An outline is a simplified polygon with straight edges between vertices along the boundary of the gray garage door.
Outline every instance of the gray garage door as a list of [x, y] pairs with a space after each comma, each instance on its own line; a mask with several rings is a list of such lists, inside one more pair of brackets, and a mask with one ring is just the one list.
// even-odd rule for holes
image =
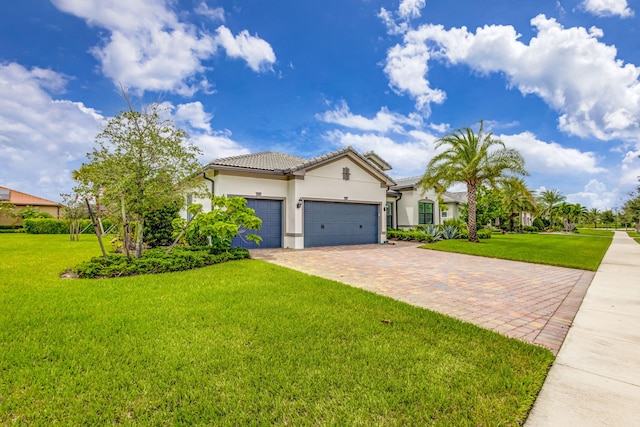
[[304, 239], [305, 247], [344, 245], [378, 243], [378, 205], [347, 203], [341, 203], [306, 201], [304, 205]]
[[255, 210], [257, 216], [262, 219], [262, 225], [260, 231], [247, 230], [246, 233], [253, 233], [262, 236], [262, 243], [259, 245], [252, 241], [243, 239], [240, 235], [232, 240], [232, 247], [242, 247], [251, 249], [258, 248], [278, 248], [282, 247], [282, 201], [278, 200], [254, 199], [247, 199], [247, 206]]

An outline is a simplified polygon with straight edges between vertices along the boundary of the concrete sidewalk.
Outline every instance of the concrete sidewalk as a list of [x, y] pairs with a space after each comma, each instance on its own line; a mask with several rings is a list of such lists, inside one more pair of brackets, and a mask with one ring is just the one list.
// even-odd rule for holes
[[640, 245], [634, 241], [624, 232], [617, 232], [590, 286], [531, 413], [525, 425], [529, 427], [548, 426], [640, 426]]

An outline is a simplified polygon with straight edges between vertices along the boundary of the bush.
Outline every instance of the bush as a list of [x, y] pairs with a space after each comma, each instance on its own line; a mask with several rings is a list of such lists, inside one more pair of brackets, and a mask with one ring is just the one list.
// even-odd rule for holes
[[[56, 219], [50, 218], [29, 218], [24, 220], [24, 231], [29, 234], [68, 234], [70, 231], [70, 224], [69, 220]], [[80, 230], [84, 230], [84, 234], [93, 234], [94, 232], [93, 227], [91, 226], [91, 220], [87, 219], [80, 220]], [[112, 222], [108, 219], [101, 220], [105, 231], [111, 227]]]
[[532, 224], [532, 225], [538, 229], [538, 231], [543, 230], [545, 230], [549, 225], [549, 220], [546, 220], [542, 218], [535, 218]]
[[101, 257], [95, 257], [88, 261], [78, 265], [72, 270], [81, 278], [105, 278], [138, 275], [143, 274], [154, 274], [178, 271], [183, 271], [220, 263], [231, 260], [245, 259], [250, 258], [249, 251], [244, 248], [232, 248], [225, 252], [215, 252], [210, 247], [188, 248], [177, 247], [168, 255], [164, 249], [152, 249], [145, 251], [140, 259], [134, 258], [128, 263], [126, 256], [119, 254], [110, 254], [107, 258]]
[[489, 229], [480, 229], [482, 230], [478, 230], [477, 233], [479, 239], [490, 239], [492, 236], [492, 231]]
[[24, 220], [24, 228], [26, 233], [31, 234], [64, 234], [69, 233], [69, 222], [65, 220], [52, 219], [48, 218], [29, 218]]
[[388, 229], [387, 234], [387, 238], [391, 238], [400, 240], [413, 241], [432, 243], [434, 240], [434, 236], [423, 232], [418, 230], [394, 230]]
[[160, 246], [169, 246], [173, 241], [172, 232], [173, 234], [173, 228], [172, 221], [179, 216], [180, 205], [178, 201], [161, 209], [148, 212], [146, 218], [144, 226], [144, 241], [148, 246], [152, 248]]
[[538, 232], [539, 230], [537, 227], [533, 226], [524, 226], [523, 229], [523, 231], [527, 232], [534, 233]]

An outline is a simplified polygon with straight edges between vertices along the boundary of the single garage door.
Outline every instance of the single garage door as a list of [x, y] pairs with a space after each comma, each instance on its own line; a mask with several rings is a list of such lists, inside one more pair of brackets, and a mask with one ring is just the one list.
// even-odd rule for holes
[[306, 201], [304, 205], [304, 242], [306, 247], [345, 245], [378, 243], [378, 205], [349, 203], [327, 202]]
[[259, 246], [254, 241], [244, 239], [240, 236], [234, 238], [232, 242], [232, 247], [242, 247], [250, 249], [261, 248], [278, 248], [282, 247], [282, 200], [254, 199], [247, 199], [247, 206], [255, 210], [256, 214], [262, 221], [262, 225], [260, 231], [247, 230], [246, 233], [253, 233], [262, 236], [262, 241]]

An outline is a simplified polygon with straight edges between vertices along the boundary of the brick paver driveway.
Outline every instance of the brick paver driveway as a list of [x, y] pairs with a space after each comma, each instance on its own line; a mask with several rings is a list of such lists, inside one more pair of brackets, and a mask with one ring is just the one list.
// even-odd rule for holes
[[300, 250], [274, 249], [252, 250], [253, 258], [260, 259], [289, 268], [341, 282], [418, 306], [430, 309], [498, 332], [508, 336], [546, 347], [557, 354], [595, 273], [587, 271], [419, 249], [416, 244], [397, 241], [395, 245], [363, 245], [319, 248]]

